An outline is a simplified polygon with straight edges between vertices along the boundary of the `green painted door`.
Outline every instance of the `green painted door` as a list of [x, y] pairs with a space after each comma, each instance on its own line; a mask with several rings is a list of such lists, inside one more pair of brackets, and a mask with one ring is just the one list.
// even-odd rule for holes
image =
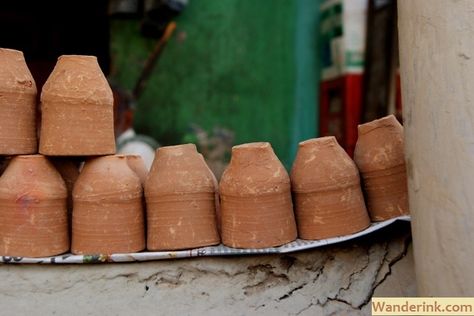
[[[185, 141], [192, 124], [196, 124], [209, 131], [217, 126], [229, 129], [235, 133], [235, 144], [259, 141], [270, 141], [277, 154], [287, 167], [291, 166], [298, 141], [316, 136], [317, 126], [317, 44], [318, 0], [290, 0], [255, 1], [245, 0], [192, 0], [177, 21], [177, 29], [154, 69], [145, 91], [138, 102], [135, 124], [138, 131], [153, 136], [162, 144], [177, 144]], [[155, 40], [140, 37], [138, 21], [117, 20], [112, 22], [112, 77], [127, 88], [133, 88], [147, 56], [153, 48]]]

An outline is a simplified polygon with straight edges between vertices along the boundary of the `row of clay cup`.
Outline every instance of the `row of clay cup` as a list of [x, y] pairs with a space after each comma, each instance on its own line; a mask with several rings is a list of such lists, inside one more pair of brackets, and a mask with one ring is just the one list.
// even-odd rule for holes
[[[219, 184], [193, 144], [163, 147], [158, 149], [149, 175], [138, 156], [109, 155], [88, 160], [78, 177], [66, 182], [72, 184], [72, 234], [71, 251], [76, 254], [103, 254], [136, 252], [146, 249], [152, 251], [186, 249], [219, 244], [240, 248], [263, 248], [281, 245], [300, 238], [309, 240], [331, 238], [361, 231], [370, 225], [369, 213], [373, 221], [380, 221], [408, 213], [405, 166], [403, 156], [403, 129], [394, 117], [390, 116], [358, 127], [360, 134], [355, 153], [356, 165], [332, 137], [324, 137], [305, 141], [300, 144], [290, 177], [268, 143], [251, 143], [233, 147], [231, 161]], [[0, 179], [0, 255], [37, 257], [56, 255], [69, 250], [67, 203], [67, 186], [49, 159], [42, 155], [14, 156]], [[359, 177], [359, 169], [362, 174], [368, 207], [367, 213]], [[63, 167], [63, 178], [71, 178], [67, 173]]]
[[35, 82], [27, 66], [22, 51], [0, 48], [0, 155], [15, 155], [39, 153], [50, 156], [85, 156], [115, 154], [115, 145], [113, 115], [113, 94], [107, 80], [102, 72], [95, 56], [67, 55], [59, 57], [56, 65], [43, 87], [41, 93], [41, 125], [38, 142], [37, 131], [37, 90]]
[[[158, 149], [149, 178], [143, 161], [139, 155], [107, 155], [87, 160], [80, 172], [72, 161], [48, 157], [40, 154], [12, 156], [0, 179], [0, 256], [41, 257], [60, 254], [70, 250], [75, 254], [104, 254], [137, 252], [144, 250], [168, 250], [192, 248], [220, 243], [216, 217], [217, 181], [194, 144], [164, 147]], [[68, 208], [68, 197], [72, 197], [72, 203]], [[144, 186], [146, 190], [146, 204], [144, 198]]]
[[[403, 144], [403, 126], [391, 115], [374, 121], [360, 125], [358, 129], [359, 135], [355, 150], [355, 163], [332, 136], [313, 139], [301, 142], [289, 177], [285, 169], [274, 153], [269, 143], [253, 143], [233, 147], [230, 165], [223, 174], [220, 184], [221, 219], [221, 235], [224, 244], [232, 247], [243, 248], [255, 248], [277, 246], [294, 240], [298, 234], [299, 238], [309, 240], [319, 240], [356, 233], [368, 227], [371, 221], [381, 221], [409, 214], [406, 172]], [[363, 181], [361, 187], [360, 173]]]

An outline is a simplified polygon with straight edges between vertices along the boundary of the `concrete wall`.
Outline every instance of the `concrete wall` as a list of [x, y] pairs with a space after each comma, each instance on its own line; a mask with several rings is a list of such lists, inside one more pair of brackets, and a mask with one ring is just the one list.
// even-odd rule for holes
[[329, 247], [285, 255], [240, 257], [201, 258], [126, 264], [72, 265], [59, 266], [19, 265], [3, 265], [0, 270], [2, 285], [0, 289], [0, 300], [3, 314], [74, 315], [297, 315], [370, 315], [370, 300], [371, 296], [412, 296], [416, 294], [409, 223], [398, 223], [393, 226], [360, 239]]

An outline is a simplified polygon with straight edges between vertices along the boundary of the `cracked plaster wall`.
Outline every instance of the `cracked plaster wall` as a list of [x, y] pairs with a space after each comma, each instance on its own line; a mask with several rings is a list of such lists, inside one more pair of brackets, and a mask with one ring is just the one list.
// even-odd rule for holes
[[417, 267], [418, 289], [420, 296], [474, 296], [474, 248], [472, 244], [474, 239], [474, 195], [472, 191], [474, 184], [474, 88], [474, 1], [420, 0], [416, 1], [398, 1], [398, 16], [400, 56], [400, 72], [405, 134], [405, 148], [410, 208], [412, 212], [412, 220]]
[[371, 296], [411, 296], [416, 295], [409, 223], [398, 223], [372, 235], [341, 244], [292, 254], [264, 256], [205, 258], [120, 264], [45, 266], [33, 265], [3, 265], [0, 270], [1, 289], [0, 301], [4, 313], [52, 315], [86, 315], [90, 314], [119, 315], [284, 315], [370, 315], [370, 300]]

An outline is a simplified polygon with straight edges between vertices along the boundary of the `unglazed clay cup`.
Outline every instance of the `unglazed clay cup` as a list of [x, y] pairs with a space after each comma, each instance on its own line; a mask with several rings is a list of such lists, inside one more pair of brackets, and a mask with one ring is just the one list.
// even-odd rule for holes
[[73, 204], [72, 193], [74, 185], [76, 181], [79, 176], [79, 167], [82, 162], [68, 157], [51, 157], [49, 159], [56, 169], [60, 174], [64, 181], [67, 189], [67, 202], [68, 218], [69, 228], [72, 224], [72, 212]]
[[57, 255], [66, 252], [69, 248], [69, 240], [66, 204], [67, 200], [67, 189], [61, 176], [47, 158], [41, 155], [21, 155], [13, 158], [0, 179], [0, 256], [30, 257], [43, 257]]
[[143, 159], [140, 155], [136, 154], [127, 154], [126, 156], [128, 165], [135, 173], [139, 178], [142, 185], [143, 186], [144, 186], [148, 173], [148, 171], [146, 167]]
[[219, 187], [221, 199], [221, 219], [222, 241], [227, 246], [237, 248], [263, 248], [277, 246], [296, 240], [297, 233], [291, 198], [290, 179], [285, 169], [275, 154], [270, 144], [266, 142], [259, 142], [240, 145], [232, 147], [232, 157], [229, 165], [222, 175]]
[[359, 173], [355, 164], [333, 136], [307, 140], [299, 143], [299, 148], [291, 172], [292, 189], [295, 203], [295, 212], [297, 221], [299, 237], [303, 239], [315, 240], [347, 235], [363, 230], [371, 224], [365, 205], [360, 183]]
[[409, 213], [407, 181], [406, 167], [404, 157], [403, 128], [393, 115], [388, 116], [365, 124], [359, 125], [358, 130], [358, 138], [355, 150], [354, 157], [355, 162], [361, 172], [368, 210], [373, 221], [382, 221]]
[[32, 154], [37, 152], [36, 121], [36, 100], [37, 90], [35, 82], [27, 66], [22, 52], [16, 50], [0, 48], [0, 151], [0, 155], [9, 155]]
[[41, 98], [42, 120], [39, 150], [42, 154], [53, 156], [87, 156], [111, 154], [115, 153], [115, 146], [113, 114], [113, 95], [110, 87], [100, 68], [96, 56], [64, 55], [59, 57], [56, 65], [42, 89]]
[[145, 185], [145, 194], [147, 206], [147, 250], [169, 250], [193, 248], [218, 244], [220, 240], [216, 223], [215, 184], [215, 178], [202, 157], [198, 152], [194, 143], [174, 146], [166, 146], [158, 149]]
[[86, 162], [74, 186], [73, 193], [72, 249], [73, 254], [105, 254], [137, 252], [145, 249], [145, 237], [144, 214], [142, 202], [143, 192], [139, 177], [128, 167], [126, 155], [111, 155], [91, 159]]

